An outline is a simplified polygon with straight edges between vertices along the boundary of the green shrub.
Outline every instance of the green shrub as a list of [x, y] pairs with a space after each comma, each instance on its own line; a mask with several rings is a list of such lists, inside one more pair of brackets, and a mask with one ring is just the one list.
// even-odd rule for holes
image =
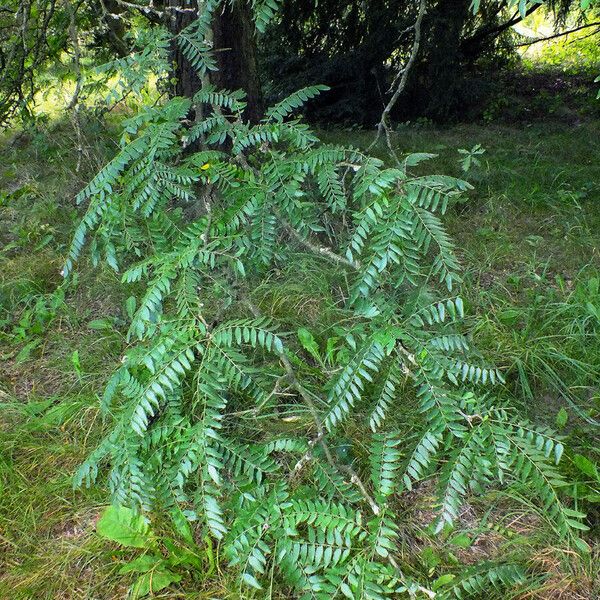
[[[442, 175], [413, 175], [411, 169], [434, 155], [412, 153], [394, 167], [353, 148], [323, 144], [307, 126], [292, 118], [293, 111], [324, 89], [319, 86], [302, 89], [267, 111], [263, 121], [253, 126], [243, 121], [244, 95], [205, 85], [193, 100], [178, 98], [145, 109], [125, 122], [119, 152], [76, 197], [89, 205], [75, 233], [63, 273], [69, 275], [89, 238], [92, 258], [122, 272], [122, 282], [144, 284], [145, 292], [128, 301], [130, 346], [107, 386], [101, 403], [111, 429], [78, 471], [76, 483], [90, 485], [106, 467], [114, 503], [136, 511], [163, 509], [200, 523], [239, 575], [239, 585], [260, 590], [276, 582], [303, 597], [383, 598], [421, 591], [453, 596], [523, 583], [523, 571], [510, 565], [431, 573], [428, 581], [414, 565], [399, 564], [400, 532], [397, 499], [432, 478], [438, 490], [432, 531], [439, 535], [454, 528], [467, 497], [517, 482], [526, 488], [559, 540], [585, 548], [579, 537], [585, 515], [564, 504], [559, 492], [566, 482], [558, 467], [564, 448], [560, 438], [547, 429], [530, 424], [493, 393], [504, 378], [501, 372], [475, 353], [459, 328], [465, 312], [457, 288], [461, 280], [455, 249], [440, 217], [471, 186], [462, 180]], [[281, 274], [299, 265], [293, 276], [328, 314], [323, 321], [302, 314], [282, 316]], [[202, 70], [212, 63], [206, 46], [199, 52], [182, 37], [187, 56]], [[203, 106], [202, 117], [188, 127], [191, 107]]]

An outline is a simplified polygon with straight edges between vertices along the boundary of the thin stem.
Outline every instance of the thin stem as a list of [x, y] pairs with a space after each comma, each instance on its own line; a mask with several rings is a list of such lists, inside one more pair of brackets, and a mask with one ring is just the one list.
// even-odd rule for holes
[[552, 40], [561, 37], [577, 32], [590, 27], [599, 27], [598, 31], [592, 32], [591, 36], [594, 35], [600, 31], [600, 21], [591, 23], [585, 24], [570, 30], [563, 32], [557, 33], [547, 37], [538, 38], [533, 40], [517, 44], [513, 47], [517, 47], [530, 46], [540, 42]]
[[287, 232], [303, 246], [312, 252], [328, 259], [333, 262], [347, 266], [355, 270], [359, 270], [360, 266], [358, 262], [351, 261], [344, 257], [337, 254], [328, 247], [316, 244], [308, 239], [303, 237], [280, 215], [278, 211], [274, 211], [276, 216]]
[[400, 77], [399, 82], [392, 96], [383, 110], [377, 129], [377, 134], [374, 140], [368, 149], [370, 151], [378, 142], [383, 132], [386, 137], [386, 141], [390, 151], [398, 164], [400, 162], [393, 148], [390, 135], [389, 116], [391, 112], [405, 88], [407, 84], [409, 74], [417, 57], [421, 40], [421, 31], [422, 23], [426, 10], [426, 0], [420, 0], [417, 17], [414, 26], [414, 39], [410, 55], [406, 65], [397, 73], [394, 83]]
[[72, 111], [72, 119], [77, 139], [77, 162], [75, 172], [79, 173], [81, 166], [84, 149], [83, 146], [83, 137], [80, 120], [80, 111], [79, 98], [83, 83], [83, 73], [81, 67], [81, 51], [76, 19], [76, 8], [72, 6], [69, 0], [65, 0], [65, 4], [69, 14], [69, 35], [73, 50], [73, 66], [76, 77], [76, 82], [75, 89], [67, 107], [67, 111]]

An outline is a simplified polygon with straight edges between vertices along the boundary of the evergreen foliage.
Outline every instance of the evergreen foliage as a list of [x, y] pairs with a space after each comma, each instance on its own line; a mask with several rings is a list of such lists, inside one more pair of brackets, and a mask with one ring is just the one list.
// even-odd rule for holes
[[[269, 97], [279, 98], [304, 85], [324, 83], [332, 87], [333, 92], [307, 111], [312, 120], [369, 126], [378, 122], [382, 108], [393, 91], [396, 73], [403, 68], [413, 40], [413, 27], [419, 7], [419, 1], [393, 0], [370, 0], [368, 4], [347, 0], [281, 0], [280, 18], [272, 21], [259, 45], [268, 83], [265, 89]], [[421, 35], [421, 48], [404, 96], [394, 109], [393, 117], [400, 122], [422, 118], [444, 122], [481, 117], [481, 109], [494, 95], [503, 93], [497, 83], [497, 73], [518, 60], [515, 44], [528, 39], [520, 37], [511, 26], [535, 11], [551, 10], [555, 28], [563, 27], [568, 16], [585, 22], [587, 9], [591, 24], [597, 20], [592, 16], [593, 2], [574, 0], [529, 1], [523, 0], [455, 0], [451, 2], [428, 0]]]

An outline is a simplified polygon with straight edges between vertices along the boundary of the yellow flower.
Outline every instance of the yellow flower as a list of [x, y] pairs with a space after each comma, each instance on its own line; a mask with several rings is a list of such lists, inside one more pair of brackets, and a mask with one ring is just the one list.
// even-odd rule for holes
[[203, 164], [200, 168], [202, 170], [208, 170], [210, 168], [211, 164], [207, 162], [208, 163]]

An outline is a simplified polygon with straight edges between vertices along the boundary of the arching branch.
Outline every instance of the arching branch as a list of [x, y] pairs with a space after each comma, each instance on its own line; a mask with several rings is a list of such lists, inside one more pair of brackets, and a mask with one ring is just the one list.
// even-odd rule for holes
[[426, 0], [420, 0], [418, 12], [416, 20], [412, 29], [414, 29], [414, 38], [409, 58], [405, 65], [397, 74], [392, 87], [398, 82], [394, 92], [383, 111], [377, 129], [377, 134], [375, 139], [369, 148], [370, 149], [376, 145], [382, 133], [385, 133], [387, 142], [392, 155], [398, 160], [391, 144], [389, 122], [389, 116], [406, 86], [409, 74], [418, 54], [421, 41], [421, 30], [422, 24], [426, 11]]
[[515, 47], [531, 46], [532, 45], [540, 42], [552, 40], [561, 37], [592, 27], [598, 27], [597, 31], [592, 33], [591, 35], [600, 32], [600, 20], [592, 23], [588, 23], [564, 32], [560, 32], [546, 37], [538, 38], [525, 42], [520, 43], [515, 45]]

